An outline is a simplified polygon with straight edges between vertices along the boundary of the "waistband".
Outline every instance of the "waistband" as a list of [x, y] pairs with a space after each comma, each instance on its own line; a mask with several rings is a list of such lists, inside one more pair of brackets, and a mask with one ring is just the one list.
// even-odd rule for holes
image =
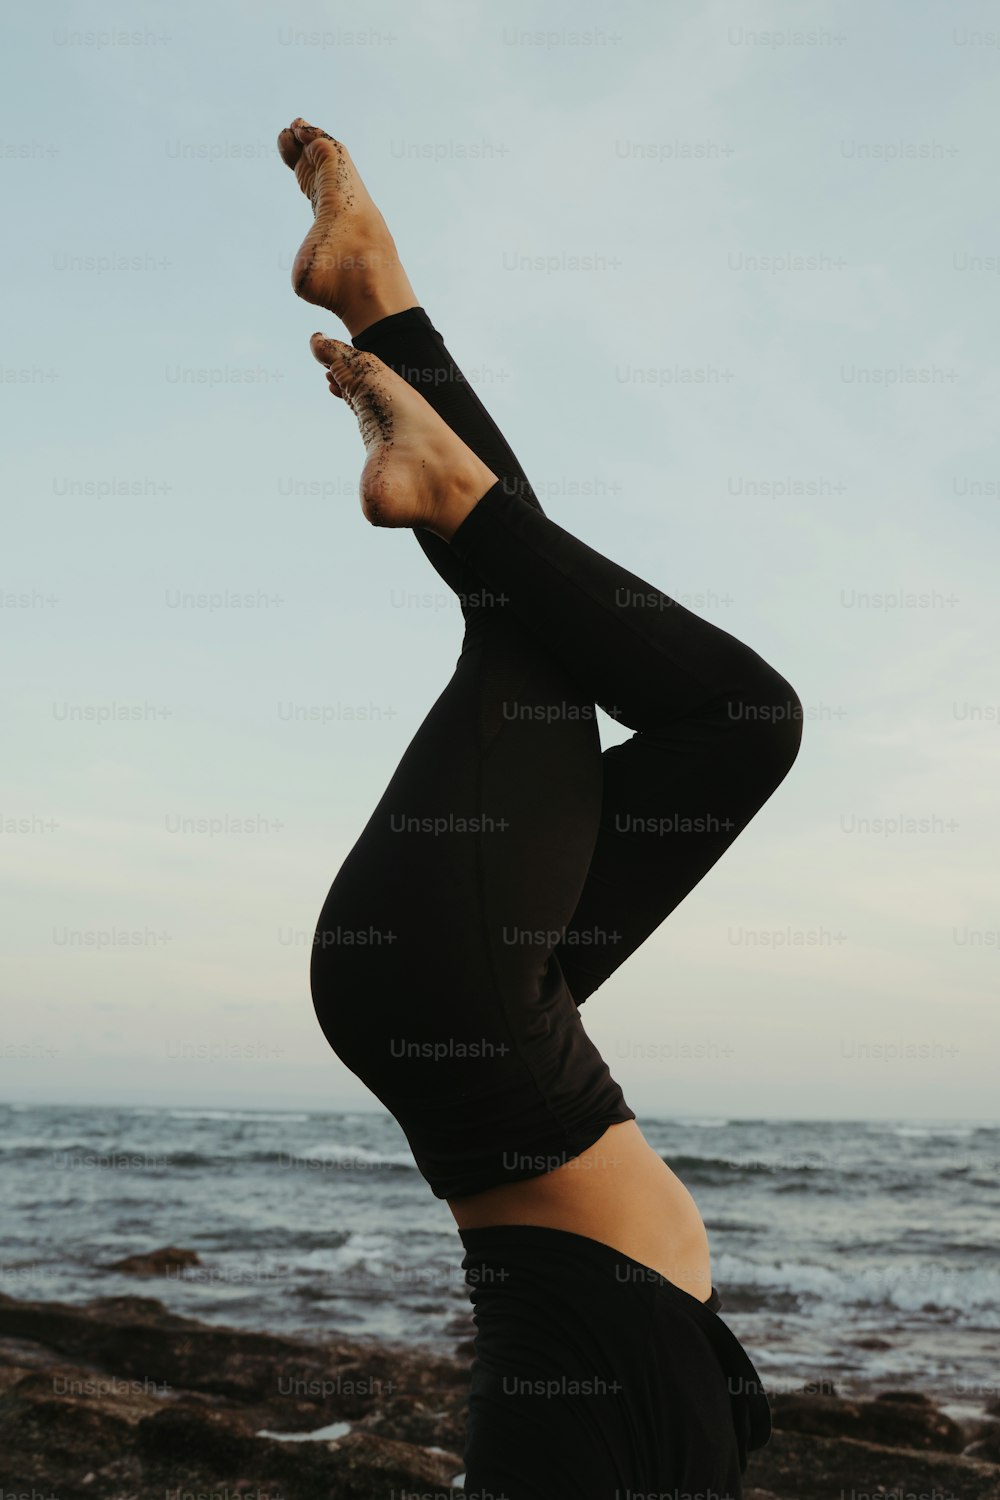
[[653, 1286], [663, 1287], [686, 1303], [714, 1313], [719, 1312], [723, 1305], [721, 1296], [713, 1285], [708, 1299], [699, 1299], [655, 1270], [613, 1246], [576, 1232], [553, 1227], [529, 1224], [501, 1224], [476, 1228], [459, 1229], [459, 1235], [467, 1253], [462, 1265], [468, 1269], [477, 1256], [484, 1256], [504, 1249], [529, 1248], [534, 1245], [568, 1253], [601, 1269], [610, 1270], [616, 1266], [625, 1265], [634, 1273], [641, 1273], [641, 1280]]

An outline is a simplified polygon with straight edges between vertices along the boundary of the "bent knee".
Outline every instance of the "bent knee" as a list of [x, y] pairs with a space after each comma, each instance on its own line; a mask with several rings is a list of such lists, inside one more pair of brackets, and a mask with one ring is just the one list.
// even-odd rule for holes
[[731, 717], [744, 723], [752, 731], [755, 754], [767, 763], [771, 773], [779, 780], [787, 774], [798, 755], [802, 736], [804, 709], [798, 694], [785, 678], [771, 668], [767, 668], [756, 675], [753, 681], [730, 701]]

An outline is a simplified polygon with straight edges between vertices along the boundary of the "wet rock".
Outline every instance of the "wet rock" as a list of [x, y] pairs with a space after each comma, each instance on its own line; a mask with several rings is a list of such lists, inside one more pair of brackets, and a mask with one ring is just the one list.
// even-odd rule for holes
[[928, 1398], [917, 1393], [884, 1393], [873, 1400], [855, 1399], [801, 1392], [775, 1393], [770, 1399], [774, 1426], [786, 1430], [832, 1437], [842, 1436], [885, 1446], [956, 1453], [961, 1452], [967, 1440], [960, 1425], [938, 1409]]
[[304, 1426], [319, 1426], [339, 1418], [353, 1420], [381, 1407], [385, 1397], [402, 1389], [416, 1397], [440, 1388], [455, 1402], [467, 1387], [469, 1363], [402, 1346], [396, 1348], [371, 1341], [339, 1339], [314, 1342], [208, 1324], [171, 1313], [156, 1299], [127, 1297], [97, 1299], [85, 1305], [18, 1301], [0, 1294], [0, 1335], [33, 1340], [70, 1357], [88, 1359], [117, 1374], [153, 1381], [172, 1390], [198, 1391], [259, 1410], [265, 1418], [259, 1425], [291, 1430], [290, 1411], [301, 1410]]
[[429, 1447], [440, 1446], [460, 1452], [464, 1441], [465, 1416], [464, 1405], [451, 1411], [434, 1408], [423, 1402], [403, 1399], [387, 1401], [381, 1410], [365, 1417], [358, 1427], [369, 1432], [398, 1438], [417, 1445]]
[[133, 1254], [111, 1264], [105, 1269], [116, 1270], [137, 1275], [167, 1275], [175, 1273], [185, 1267], [202, 1265], [202, 1261], [194, 1250], [169, 1246], [147, 1253]]
[[957, 1418], [964, 1432], [967, 1445], [991, 1434], [997, 1428], [997, 1420], [980, 1416], [971, 1416], [965, 1415]]
[[887, 1446], [840, 1437], [820, 1436], [814, 1433], [775, 1429], [767, 1446], [751, 1453], [745, 1478], [746, 1489], [761, 1488], [782, 1500], [844, 1500], [844, 1496], [885, 1496], [887, 1500], [922, 1494], [942, 1500], [1000, 1500], [1000, 1469], [966, 1457]]
[[[433, 1491], [443, 1500], [452, 1494], [449, 1479], [461, 1471], [470, 1362], [445, 1358], [417, 1348], [340, 1338], [313, 1343], [207, 1324], [172, 1314], [154, 1298], [102, 1298], [81, 1306], [25, 1302], [0, 1295], [0, 1447], [4, 1485], [70, 1500], [130, 1500], [179, 1488], [271, 1494], [284, 1500], [365, 1500], [380, 1494]], [[310, 1433], [338, 1421], [354, 1428], [338, 1440], [282, 1441], [259, 1432]]]
[[235, 1474], [253, 1476], [254, 1493], [267, 1492], [293, 1500], [366, 1500], [371, 1495], [434, 1488], [443, 1497], [461, 1494], [450, 1489], [447, 1481], [461, 1469], [461, 1460], [454, 1454], [431, 1453], [416, 1445], [355, 1431], [336, 1441], [284, 1442], [233, 1432], [220, 1414], [178, 1406], [145, 1419], [139, 1425], [138, 1440], [148, 1481], [179, 1487], [214, 1488]]
[[[148, 1397], [137, 1404], [125, 1396], [117, 1402], [95, 1387], [93, 1377], [75, 1367], [54, 1364], [47, 1370], [30, 1370], [0, 1398], [0, 1439], [5, 1487], [43, 1495], [58, 1494], [61, 1500], [77, 1500], [84, 1495], [113, 1493], [84, 1478], [89, 1473], [109, 1482], [134, 1482], [140, 1471], [129, 1459], [134, 1423], [157, 1403]], [[75, 1388], [86, 1380], [91, 1384], [89, 1395]]]
[[[471, 1359], [441, 1356], [413, 1346], [339, 1337], [310, 1341], [208, 1324], [170, 1313], [158, 1300], [144, 1297], [104, 1298], [82, 1305], [20, 1301], [0, 1294], [0, 1494], [22, 1491], [72, 1500], [152, 1500], [179, 1490], [208, 1495], [244, 1492], [272, 1500], [372, 1500], [433, 1493], [435, 1500], [462, 1500], [449, 1481], [461, 1472]], [[843, 1500], [844, 1495], [919, 1495], [965, 1500], [1000, 1500], [1000, 1465], [984, 1461], [995, 1453], [996, 1422], [963, 1431], [921, 1393], [887, 1390], [872, 1398], [840, 1398], [829, 1381], [771, 1398], [776, 1426], [767, 1447], [751, 1453], [745, 1481], [746, 1500]], [[295, 1441], [273, 1435], [313, 1433], [337, 1423], [350, 1424], [344, 1436]], [[952, 1452], [957, 1441], [990, 1444], [981, 1452]]]
[[970, 1445], [963, 1450], [964, 1456], [981, 1460], [1000, 1465], [1000, 1424], [993, 1422], [988, 1431], [981, 1431]]

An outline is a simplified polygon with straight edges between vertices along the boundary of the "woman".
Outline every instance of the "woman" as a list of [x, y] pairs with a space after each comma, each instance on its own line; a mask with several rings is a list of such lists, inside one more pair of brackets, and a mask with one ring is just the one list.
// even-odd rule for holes
[[[545, 515], [513, 453], [451, 358], [413, 291], [387, 228], [342, 144], [299, 118], [279, 135], [279, 150], [313, 204], [314, 222], [292, 268], [295, 292], [341, 318], [352, 344], [314, 334], [311, 349], [358, 420], [366, 450], [360, 498], [372, 525], [411, 527], [428, 560], [459, 597], [466, 625], [460, 658], [329, 891], [314, 938], [310, 981], [318, 1020], [331, 1047], [395, 1116], [434, 1195], [446, 1199], [457, 1223], [477, 1326], [465, 1459], [467, 1492], [516, 1500], [691, 1493], [738, 1500], [747, 1453], [770, 1435], [768, 1404], [750, 1360], [719, 1315], [704, 1224], [689, 1193], [650, 1145], [580, 1019], [579, 1006], [632, 954], [701, 879], [784, 778], [799, 749], [802, 710], [793, 688], [752, 650], [594, 550]], [[630, 739], [601, 753], [595, 704], [635, 731]], [[339, 934], [376, 929], [380, 942], [346, 946]]]

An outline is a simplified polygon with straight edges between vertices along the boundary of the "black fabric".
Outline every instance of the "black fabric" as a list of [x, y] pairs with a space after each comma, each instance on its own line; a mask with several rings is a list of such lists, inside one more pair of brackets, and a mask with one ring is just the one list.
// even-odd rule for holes
[[[311, 986], [319, 1024], [334, 1050], [396, 1117], [434, 1194], [451, 1198], [541, 1174], [586, 1150], [611, 1124], [636, 1117], [582, 1023], [578, 1008], [646, 939], [713, 865], [783, 778], [799, 750], [801, 706], [790, 685], [751, 649], [593, 549], [543, 513], [511, 451], [456, 366], [422, 308], [387, 317], [354, 339], [411, 381], [499, 477], [447, 543], [429, 533], [415, 533], [426, 554], [451, 585], [466, 586], [464, 643], [453, 674], [415, 734], [379, 803], [333, 881], [318, 921], [311, 958]], [[637, 732], [601, 754], [596, 703]]]
[[623, 1500], [627, 1496], [702, 1496], [709, 1500], [740, 1500], [748, 1451], [765, 1445], [771, 1433], [770, 1411], [760, 1378], [742, 1345], [718, 1314], [719, 1298], [704, 1304], [651, 1269], [607, 1245], [567, 1231], [529, 1225], [507, 1225], [459, 1231], [466, 1250], [462, 1263], [474, 1311], [476, 1336], [464, 1457], [466, 1494], [504, 1496], [506, 1500]]

